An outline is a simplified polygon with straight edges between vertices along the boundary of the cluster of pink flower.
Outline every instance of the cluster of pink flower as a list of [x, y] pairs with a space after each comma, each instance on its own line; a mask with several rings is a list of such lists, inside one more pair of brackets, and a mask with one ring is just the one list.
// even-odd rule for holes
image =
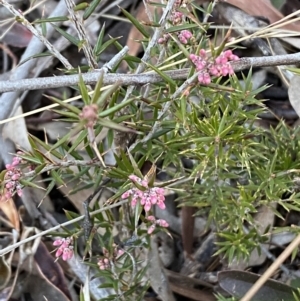
[[145, 179], [141, 179], [134, 175], [132, 175], [128, 177], [131, 180], [136, 184], [141, 186], [141, 189], [135, 187], [123, 193], [122, 198], [125, 199], [131, 197], [131, 204], [134, 208], [139, 200], [140, 204], [144, 206], [144, 210], [147, 212], [151, 209], [152, 205], [158, 205], [161, 209], [165, 209], [165, 205], [164, 203], [165, 199], [164, 194], [164, 190], [165, 189], [156, 187], [150, 188], [148, 186], [148, 181]]
[[13, 160], [11, 164], [6, 164], [6, 167], [7, 171], [5, 175], [5, 187], [7, 190], [5, 194], [4, 195], [4, 199], [7, 200], [12, 197], [15, 192], [20, 196], [22, 195], [22, 191], [21, 186], [19, 180], [22, 174], [21, 169], [17, 166], [21, 163], [22, 159], [19, 157], [13, 157]]
[[62, 238], [56, 239], [53, 243], [54, 246], [59, 246], [59, 247], [56, 252], [55, 256], [58, 258], [60, 257], [65, 261], [69, 260], [73, 257], [74, 253], [73, 248], [73, 239], [72, 237], [68, 237], [66, 238]]
[[[133, 183], [140, 187], [134, 187], [122, 194], [122, 199], [131, 198], [131, 206], [136, 207], [138, 200], [142, 206], [143, 205], [147, 215], [148, 211], [149, 212], [153, 205], [158, 205], [161, 209], [165, 209], [165, 205], [164, 203], [165, 199], [164, 194], [164, 188], [155, 187], [149, 188], [149, 184], [146, 178], [142, 179], [134, 175], [130, 175], [129, 178]], [[154, 216], [148, 216], [147, 218], [152, 224], [148, 230], [148, 234], [152, 233], [157, 225], [164, 227], [169, 227], [168, 223], [164, 220], [160, 219], [156, 220]]]
[[124, 251], [118, 248], [116, 244], [113, 244], [113, 252], [112, 256], [111, 256], [106, 248], [103, 248], [103, 254], [104, 258], [99, 259], [97, 264], [101, 270], [105, 270], [110, 268], [111, 264], [110, 263], [110, 258], [114, 261], [118, 259], [118, 258], [124, 254]]
[[[171, 13], [170, 20], [173, 25], [178, 25], [183, 23], [185, 18], [184, 14], [181, 12], [176, 10], [178, 8], [182, 5], [182, 1], [179, 1], [179, 0], [175, 2], [174, 7], [176, 9]], [[188, 30], [183, 30], [179, 32], [177, 32], [177, 34], [179, 39], [182, 44], [187, 44], [189, 39], [192, 38], [193, 34]], [[158, 41], [159, 44], [164, 44], [168, 42], [170, 36], [168, 35], [170, 34], [164, 34]]]
[[206, 85], [211, 83], [211, 76], [225, 76], [234, 74], [234, 71], [229, 61], [235, 61], [239, 60], [239, 57], [233, 54], [231, 50], [227, 50], [223, 52], [217, 57], [214, 59], [209, 59], [207, 55], [206, 50], [202, 49], [200, 51], [200, 55], [190, 54], [190, 58], [194, 65], [196, 66], [196, 70], [201, 72], [198, 76], [198, 81], [202, 84]]
[[179, 33], [178, 37], [181, 43], [183, 44], [187, 44], [189, 39], [193, 37], [191, 36], [193, 36], [191, 32], [187, 30], [183, 30]]
[[151, 215], [147, 217], [147, 220], [151, 222], [152, 224], [148, 229], [147, 233], [150, 235], [151, 234], [152, 234], [155, 229], [157, 225], [161, 227], [165, 227], [165, 228], [169, 227], [169, 225], [166, 221], [162, 219], [159, 219], [155, 220], [157, 219], [153, 216]]
[[89, 104], [91, 105], [87, 105], [82, 108], [82, 112], [79, 115], [80, 119], [85, 120], [86, 122], [86, 127], [89, 128], [93, 128], [98, 118], [98, 114], [97, 116], [98, 110], [98, 106], [95, 104]]
[[163, 36], [162, 37], [158, 39], [158, 43], [161, 44], [166, 44], [169, 39], [170, 35], [169, 37], [169, 34], [163, 34]]
[[171, 21], [173, 25], [177, 25], [182, 23], [184, 20], [183, 21], [184, 16], [183, 13], [178, 11], [174, 10], [171, 15], [170, 17], [170, 21]]

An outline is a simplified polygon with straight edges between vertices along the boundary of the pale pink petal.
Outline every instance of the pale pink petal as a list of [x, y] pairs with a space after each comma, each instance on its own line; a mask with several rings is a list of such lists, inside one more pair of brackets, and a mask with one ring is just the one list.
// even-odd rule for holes
[[155, 229], [155, 224], [154, 224], [149, 227], [147, 232], [149, 235], [152, 234]]

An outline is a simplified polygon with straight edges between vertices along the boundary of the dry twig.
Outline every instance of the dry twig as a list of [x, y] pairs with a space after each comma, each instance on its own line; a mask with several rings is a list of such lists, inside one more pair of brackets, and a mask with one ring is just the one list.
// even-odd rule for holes
[[[78, 75], [66, 75], [61, 76], [42, 78], [38, 78], [18, 80], [0, 81], [0, 93], [12, 91], [21, 91], [53, 88], [64, 87], [78, 84]], [[249, 57], [241, 59], [232, 63], [235, 72], [244, 70], [253, 67], [264, 67], [288, 65], [292, 65], [300, 62], [300, 51], [299, 53], [264, 57]], [[134, 74], [105, 74], [103, 82], [106, 85], [110, 85], [120, 81], [123, 86], [136, 85], [144, 85], [144, 84], [161, 82], [161, 77], [154, 72], [146, 72], [148, 73]], [[173, 79], [179, 79], [186, 80], [189, 72], [188, 68], [185, 69], [166, 71], [166, 74]], [[99, 78], [99, 70], [83, 74], [83, 79], [86, 84], [95, 84]]]

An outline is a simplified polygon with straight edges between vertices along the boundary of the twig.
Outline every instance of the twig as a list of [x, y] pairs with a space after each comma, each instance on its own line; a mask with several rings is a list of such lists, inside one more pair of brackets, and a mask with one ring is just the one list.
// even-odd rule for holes
[[[168, 19], [169, 14], [172, 10], [174, 6], [176, 0], [170, 0], [167, 5], [159, 22], [159, 26], [155, 31], [147, 47], [141, 60], [143, 60], [142, 61], [137, 68], [135, 74], [139, 74], [145, 70], [146, 66], [147, 65], [143, 62], [148, 62], [150, 58], [150, 55], [152, 50], [157, 44], [158, 39], [160, 38], [163, 32], [166, 23]], [[133, 85], [128, 88], [125, 96], [123, 100], [124, 103], [132, 93], [134, 89], [135, 85]]]
[[[204, 17], [202, 22], [203, 24], [207, 23], [209, 18], [211, 15], [211, 14], [206, 12], [205, 16]], [[220, 0], [215, 0], [211, 3], [210, 1], [209, 5], [211, 5], [211, 13], [218, 2]]]
[[0, 4], [1, 4], [5, 7], [16, 17], [17, 17], [19, 22], [25, 26], [29, 31], [41, 41], [56, 58], [60, 60], [60, 62], [68, 69], [72, 69], [73, 67], [72, 66], [64, 56], [62, 56], [60, 52], [58, 52], [48, 40], [47, 38], [46, 38], [33, 26], [31, 24], [24, 16], [24, 15], [17, 10], [10, 4], [5, 0], [0, 0]]
[[83, 226], [84, 230], [84, 235], [86, 242], [89, 240], [90, 235], [92, 228], [94, 225], [92, 220], [91, 219], [91, 215], [89, 211], [89, 207], [90, 203], [98, 193], [102, 190], [103, 190], [105, 184], [107, 184], [110, 180], [111, 179], [107, 179], [106, 181], [95, 190], [93, 194], [92, 194], [83, 202], [84, 216]]
[[[0, 44], [0, 49], [2, 49], [3, 53], [7, 54], [10, 57], [12, 61], [12, 68], [15, 68], [17, 64], [17, 58], [11, 50], [4, 44]], [[4, 67], [3, 70], [6, 70], [6, 67]]]
[[[14, 91], [20, 91], [53, 88], [64, 87], [78, 84], [78, 75], [66, 75], [62, 76], [18, 80], [0, 81], [0, 93]], [[292, 65], [300, 62], [300, 52], [293, 54], [281, 55], [262, 57], [252, 57], [242, 58], [238, 61], [232, 62], [232, 65], [235, 72], [244, 70], [253, 67], [264, 67], [288, 65]], [[148, 73], [134, 74], [108, 74], [104, 75], [103, 84], [108, 85], [113, 84], [120, 80], [123, 86], [136, 85], [144, 85], [144, 84], [161, 82], [162, 78], [154, 72], [146, 72]], [[190, 69], [186, 68], [185, 69], [166, 71], [165, 73], [174, 80], [186, 80]], [[96, 84], [99, 78], [99, 71], [93, 71], [82, 75], [83, 79], [86, 84]]]
[[140, 73], [144, 71], [146, 67], [146, 64], [144, 63], [143, 62], [148, 62], [150, 58], [150, 55], [152, 50], [157, 44], [158, 39], [160, 38], [164, 29], [166, 23], [168, 19], [169, 15], [173, 8], [176, 0], [171, 0], [169, 1], [168, 1], [167, 5], [159, 22], [159, 26], [155, 31], [149, 43], [147, 48], [144, 53], [143, 58], [142, 56], [142, 63], [140, 64], [139, 65], [136, 71], [136, 74]]
[[268, 56], [260, 57], [252, 57], [242, 58], [239, 60], [231, 63], [235, 72], [236, 72], [252, 67], [265, 67], [278, 66], [289, 65], [298, 64], [300, 61], [300, 52], [296, 53], [283, 55]]
[[[0, 81], [0, 92], [21, 91], [43, 89], [55, 88], [62, 87], [66, 87], [78, 84], [79, 79], [79, 75], [75, 74], [76, 75], [68, 75], [52, 77], [36, 78], [19, 80], [15, 81], [11, 80], [7, 81]], [[113, 84], [119, 81], [125, 86], [132, 85], [145, 85], [143, 84], [162, 82], [162, 77], [154, 72], [150, 73], [145, 73], [137, 75], [131, 74], [108, 74], [104, 75], [104, 84], [109, 85]], [[83, 80], [86, 84], [96, 84], [99, 79], [100, 74], [99, 70], [82, 74]], [[183, 70], [174, 70], [166, 73], [174, 79], [186, 79], [188, 72], [188, 68]]]
[[[98, 161], [90, 160], [91, 161], [77, 160], [70, 160], [68, 161], [64, 161], [56, 162], [53, 164], [49, 164], [40, 171], [39, 174], [50, 171], [50, 170], [54, 170], [62, 168], [66, 168], [72, 166], [97, 166], [102, 167], [102, 163]], [[37, 174], [34, 170], [29, 172], [23, 174], [23, 175], [25, 178], [32, 177], [37, 175]]]
[[149, 3], [145, 0], [143, 0], [144, 8], [145, 6], [145, 11], [149, 20], [149, 22], [153, 22], [153, 17], [151, 13], [151, 11], [149, 7]]
[[101, 69], [102, 71], [103, 69], [105, 74], [106, 73], [111, 70], [115, 68], [121, 61], [125, 55], [126, 55], [129, 50], [128, 46], [125, 46], [122, 50], [117, 53], [108, 63], [105, 63]]
[[80, 42], [81, 41], [83, 50], [86, 58], [88, 62], [88, 64], [92, 69], [97, 68], [98, 65], [94, 57], [92, 49], [90, 44], [88, 40], [88, 36], [86, 32], [85, 28], [83, 24], [83, 19], [80, 14], [76, 11], [74, 11], [75, 4], [73, 0], [65, 0], [68, 10], [74, 25], [77, 31]]
[[281, 254], [277, 259], [265, 272], [257, 281], [245, 295], [240, 301], [249, 301], [258, 291], [264, 284], [273, 274], [288, 257], [293, 252], [295, 248], [297, 248], [300, 243], [300, 233], [290, 244]]
[[[33, 240], [40, 237], [57, 230], [61, 228], [83, 220], [85, 216], [83, 215], [80, 216], [62, 224], [60, 224], [37, 234], [20, 241], [1, 250], [0, 251], [0, 256], [2, 256], [6, 254], [20, 246]], [[114, 208], [122, 205], [128, 202], [128, 200], [124, 200], [119, 202], [94, 211], [90, 213], [90, 216], [93, 216], [97, 214], [106, 210]]]

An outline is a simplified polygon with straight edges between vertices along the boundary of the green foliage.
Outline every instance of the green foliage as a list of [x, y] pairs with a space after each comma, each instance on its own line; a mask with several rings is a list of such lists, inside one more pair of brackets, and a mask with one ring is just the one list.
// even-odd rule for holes
[[[208, 218], [207, 228], [212, 223], [216, 226], [218, 238], [216, 255], [224, 256], [229, 260], [245, 258], [266, 239], [258, 233], [253, 217], [261, 205], [269, 205], [275, 203], [286, 211], [295, 210], [300, 211], [300, 191], [296, 184], [297, 176], [300, 170], [300, 128], [292, 129], [281, 120], [275, 128], [265, 129], [258, 126], [259, 117], [265, 110], [263, 102], [255, 98], [265, 87], [252, 90], [252, 70], [238, 78], [235, 74], [229, 78], [214, 78], [212, 83], [204, 87], [193, 81], [186, 89], [176, 93], [184, 83], [166, 74], [168, 70], [189, 68], [189, 78], [196, 72], [186, 54], [199, 53], [200, 48], [209, 48], [209, 39], [204, 31], [208, 28], [199, 27], [191, 17], [187, 24], [169, 26], [166, 31], [171, 37], [165, 45], [158, 44], [151, 49], [151, 58], [156, 58], [157, 63], [144, 62], [147, 69], [161, 76], [161, 82], [149, 85], [147, 93], [137, 87], [128, 97], [126, 88], [120, 81], [108, 87], [103, 87], [103, 74], [99, 74], [99, 81], [94, 90], [84, 84], [81, 74], [78, 75], [78, 88], [83, 104], [69, 104], [62, 100], [51, 97], [60, 107], [55, 111], [77, 129], [78, 135], [71, 140], [71, 133], [59, 138], [52, 146], [33, 136], [28, 137], [33, 151], [25, 152], [20, 156], [33, 168], [27, 179], [20, 180], [21, 185], [39, 187], [34, 181], [35, 177], [45, 171], [49, 172], [46, 196], [53, 187], [79, 180], [79, 184], [71, 193], [92, 187], [97, 188], [106, 177], [110, 180], [106, 185], [114, 194], [109, 201], [119, 200], [121, 195], [131, 187], [127, 177], [132, 174], [142, 177], [141, 169], [147, 160], [168, 174], [168, 181], [159, 184], [160, 188], [176, 183], [177, 201], [180, 206], [188, 205], [198, 208], [197, 214]], [[115, 293], [103, 300], [140, 300], [149, 285], [144, 279], [147, 267], [141, 265], [144, 259], [139, 251], [141, 247], [149, 248], [147, 230], [141, 226], [141, 220], [146, 221], [140, 205], [133, 210], [129, 206], [118, 210], [119, 222], [111, 211], [93, 215], [94, 226], [102, 230], [101, 234], [93, 232], [84, 254], [91, 252], [92, 239], [96, 240], [101, 249], [107, 249], [112, 269], [99, 270], [95, 261], [86, 262], [100, 271], [97, 275], [106, 279], [101, 287], [111, 288]], [[108, 146], [112, 146], [121, 131], [128, 135], [135, 134], [136, 144], [129, 152], [126, 146], [114, 152], [115, 166], [104, 166], [97, 155], [107, 151], [102, 141], [95, 146], [95, 139], [108, 128]], [[118, 258], [113, 258], [113, 228], [121, 221], [128, 239], [126, 252]], [[105, 29], [103, 25], [92, 53], [98, 61], [103, 50], [112, 44], [121, 49], [116, 37], [104, 42]], [[144, 37], [143, 44], [146, 48], [151, 37], [146, 27], [125, 10], [121, 9], [124, 14]], [[82, 116], [83, 107], [96, 105], [96, 119], [92, 127]], [[187, 29], [193, 32], [193, 39], [186, 45], [180, 44], [176, 32]], [[83, 235], [81, 227], [78, 223], [72, 231], [65, 231], [61, 236], [73, 235], [77, 238]], [[87, 8], [85, 3], [84, 20], [90, 16], [100, 2], [95, 0]], [[55, 29], [78, 47], [81, 42], [53, 24]], [[127, 56], [124, 60], [133, 68], [140, 61]], [[184, 166], [183, 159], [190, 159], [194, 165], [188, 169]], [[36, 23], [60, 21], [64, 18], [40, 20]], [[244, 230], [245, 223], [251, 227], [247, 235]], [[83, 161], [82, 149], [90, 157]], [[273, 209], [279, 218], [283, 218], [277, 209]], [[192, 10], [203, 10], [193, 4]], [[152, 173], [151, 186], [156, 184]], [[233, 300], [218, 296], [219, 300]], [[185, 15], [192, 13], [182, 8]], [[164, 115], [160, 113], [169, 105]], [[67, 212], [69, 219], [75, 216]], [[158, 129], [149, 136], [153, 128]], [[93, 209], [99, 209], [97, 203]], [[208, 12], [213, 8], [209, 5]]]

